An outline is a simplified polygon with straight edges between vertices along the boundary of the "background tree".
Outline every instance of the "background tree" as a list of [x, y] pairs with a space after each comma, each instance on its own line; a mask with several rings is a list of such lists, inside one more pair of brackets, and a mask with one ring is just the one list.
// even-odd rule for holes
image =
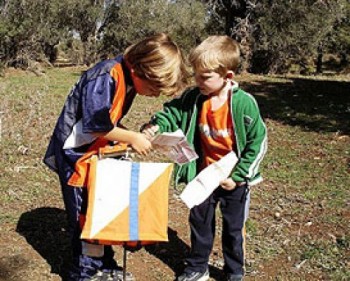
[[181, 0], [175, 1], [161, 0], [139, 1], [132, 0], [128, 1], [116, 1], [110, 3], [104, 23], [101, 29], [101, 53], [105, 56], [118, 54], [124, 50], [127, 46], [145, 36], [158, 32], [167, 32], [183, 49], [188, 50], [206, 36], [205, 28], [206, 14], [205, 6], [199, 1], [187, 1]]
[[286, 72], [290, 69], [291, 65], [299, 65], [302, 71], [307, 71], [307, 67], [312, 64], [312, 58], [315, 58], [327, 37], [331, 32], [338, 18], [342, 18], [342, 8], [343, 0], [324, 1], [320, 0], [305, 0], [297, 1], [281, 0], [275, 1], [265, 0], [261, 0], [255, 11], [255, 16], [257, 27], [254, 33], [254, 42], [253, 51], [254, 55], [251, 70], [254, 72]]
[[60, 8], [64, 9], [63, 1], [57, 1], [34, 0], [30, 1], [12, 0], [2, 2], [3, 4], [1, 12], [2, 16], [0, 20], [0, 54], [2, 63], [6, 65], [27, 65], [32, 61], [45, 61], [50, 62], [54, 61], [56, 56], [55, 47], [64, 36], [66, 36], [68, 30], [64, 28], [59, 16]]
[[71, 33], [71, 36], [78, 37], [81, 41], [83, 48], [82, 63], [89, 65], [95, 61], [96, 61], [97, 45], [97, 39], [99, 30], [103, 20], [106, 9], [106, 1], [102, 0], [65, 0], [68, 2], [65, 10], [62, 16], [66, 19], [65, 22], [68, 26]]
[[254, 39], [252, 36], [254, 29], [254, 18], [253, 18], [256, 5], [257, 0], [253, 0], [249, 1], [245, 0], [211, 0], [207, 1], [202, 1], [207, 4], [210, 16], [210, 20], [207, 26], [209, 34], [225, 34], [231, 37], [240, 43], [243, 59], [241, 66], [242, 71], [246, 71], [249, 67], [250, 60], [252, 55], [252, 43]]
[[[330, 37], [334, 47], [336, 42], [343, 42], [341, 50], [346, 46], [349, 22], [343, 14], [349, 4], [348, 0], [302, 0], [298, 1], [282, 0], [253, 0], [249, 1], [243, 0], [211, 0], [202, 2], [206, 2], [211, 16], [208, 27], [209, 33], [223, 33], [228, 35], [240, 42], [242, 48], [243, 58], [242, 70], [248, 70], [252, 72], [267, 73], [286, 72], [297, 65], [297, 71], [305, 72], [312, 71], [313, 59], [318, 57], [322, 63], [322, 53], [328, 49]], [[336, 28], [343, 31], [336, 34], [343, 34], [340, 39], [335, 33]]]
[[[350, 1], [344, 0], [342, 6], [341, 5], [342, 12], [338, 14], [338, 17], [333, 29], [329, 34], [325, 43], [325, 47], [323, 51], [327, 52], [330, 54], [338, 54], [340, 57], [340, 62], [339, 67], [342, 68], [348, 65], [349, 61], [350, 51]], [[320, 58], [322, 63], [322, 56], [321, 58]], [[320, 54], [323, 55], [323, 52]]]
[[281, 0], [162, 0], [42, 0], [0, 0], [0, 66], [26, 66], [35, 61], [51, 63], [56, 60], [58, 49], [75, 63], [84, 63], [88, 65], [98, 60], [100, 56], [106, 57], [115, 55], [123, 51], [127, 46], [143, 37], [156, 32], [167, 32], [186, 52], [209, 34], [226, 34], [237, 40], [241, 46], [243, 57], [242, 70], [260, 73], [281, 73], [292, 71], [304, 73], [323, 70], [324, 54], [330, 53], [341, 58], [343, 68], [348, 64], [350, 45], [350, 4], [349, 0], [303, 0], [297, 1]]

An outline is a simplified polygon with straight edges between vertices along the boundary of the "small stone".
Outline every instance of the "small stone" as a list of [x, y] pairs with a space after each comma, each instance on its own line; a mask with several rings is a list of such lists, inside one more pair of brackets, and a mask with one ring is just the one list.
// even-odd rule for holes
[[281, 217], [281, 214], [278, 212], [276, 212], [274, 216], [277, 220], [278, 219]]

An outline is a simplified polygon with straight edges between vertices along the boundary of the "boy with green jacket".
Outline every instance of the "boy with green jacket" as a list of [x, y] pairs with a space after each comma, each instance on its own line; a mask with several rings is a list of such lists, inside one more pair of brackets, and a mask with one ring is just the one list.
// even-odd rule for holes
[[210, 36], [192, 51], [190, 55], [190, 62], [194, 70], [197, 87], [188, 89], [179, 97], [169, 102], [164, 104], [164, 109], [153, 116], [149, 125], [142, 131], [150, 138], [157, 132], [173, 132], [180, 128], [185, 134], [188, 141], [199, 155], [198, 159], [187, 164], [176, 166], [175, 177], [176, 184], [182, 182], [187, 183], [194, 179], [198, 173], [209, 165], [219, 160], [232, 150], [236, 153], [239, 160], [228, 178], [220, 182], [220, 186], [215, 190], [207, 200], [191, 209], [189, 219], [191, 230], [191, 252], [186, 260], [187, 264], [183, 274], [178, 277], [178, 281], [204, 281], [209, 279], [208, 262], [214, 239], [215, 231], [215, 209], [219, 202], [223, 218], [223, 230], [222, 239], [224, 262], [224, 271], [229, 281], [243, 280], [244, 272], [244, 256], [245, 222], [247, 217], [250, 198], [249, 187], [262, 181], [259, 171], [259, 167], [267, 148], [267, 130], [260, 114], [258, 106], [254, 97], [243, 91], [233, 79], [240, 60], [239, 44], [227, 36]]

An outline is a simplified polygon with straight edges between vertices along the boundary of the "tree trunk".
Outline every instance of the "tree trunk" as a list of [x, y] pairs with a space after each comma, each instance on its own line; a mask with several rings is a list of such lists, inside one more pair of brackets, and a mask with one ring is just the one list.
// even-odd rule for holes
[[318, 51], [317, 59], [316, 68], [316, 73], [320, 74], [322, 73], [322, 69], [323, 63], [322, 64], [323, 56], [323, 51], [321, 47], [319, 47], [317, 51]]

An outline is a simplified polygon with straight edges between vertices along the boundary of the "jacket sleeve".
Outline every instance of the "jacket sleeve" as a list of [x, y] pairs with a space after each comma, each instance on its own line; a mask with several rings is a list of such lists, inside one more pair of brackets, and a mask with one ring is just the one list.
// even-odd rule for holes
[[265, 125], [260, 114], [258, 106], [254, 98], [249, 95], [248, 101], [243, 111], [243, 118], [245, 138], [245, 147], [241, 148], [241, 154], [238, 163], [234, 169], [232, 175], [232, 179], [236, 182], [243, 182], [247, 180], [250, 181], [258, 176], [258, 172], [259, 166], [266, 152], [267, 148], [267, 130]]
[[94, 79], [90, 81], [84, 86], [82, 100], [82, 111], [83, 131], [84, 133], [99, 132], [105, 132], [109, 131], [113, 129], [114, 125], [111, 120], [110, 115], [110, 111], [115, 90], [115, 83], [109, 74], [104, 74], [106, 75], [101, 75]]
[[163, 110], [156, 113], [151, 119], [150, 123], [158, 125], [160, 128], [160, 133], [167, 132], [173, 132], [180, 128], [183, 121], [185, 121], [184, 114], [184, 101], [185, 97], [183, 94], [181, 97], [175, 98], [168, 102], [164, 103]]

